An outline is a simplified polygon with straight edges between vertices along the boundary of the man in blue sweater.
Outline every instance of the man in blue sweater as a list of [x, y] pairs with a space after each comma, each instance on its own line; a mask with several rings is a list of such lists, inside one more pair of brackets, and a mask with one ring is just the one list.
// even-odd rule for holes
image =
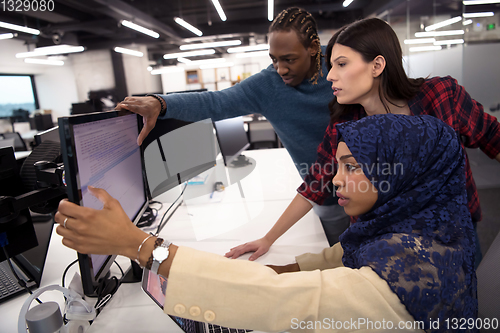
[[[138, 144], [141, 144], [149, 132], [154, 128], [157, 118], [172, 118], [192, 122], [208, 118], [215, 121], [253, 113], [259, 113], [265, 116], [272, 125], [284, 146], [288, 151], [303, 179], [316, 158], [317, 147], [322, 140], [330, 118], [328, 104], [333, 96], [330, 83], [326, 81], [326, 68], [321, 55], [321, 48], [315, 21], [311, 14], [299, 8], [290, 8], [277, 15], [269, 30], [270, 56], [273, 64], [260, 72], [231, 87], [221, 91], [162, 95], [143, 97], [128, 97], [116, 107], [126, 109], [142, 115], [145, 120], [145, 126], [138, 138]], [[331, 246], [338, 241], [338, 236], [349, 226], [349, 218], [332, 195], [324, 204], [313, 208], [321, 220]], [[266, 252], [272, 243], [264, 245], [252, 242], [231, 252], [229, 256], [236, 257], [246, 252], [255, 251], [250, 260], [255, 259]]]

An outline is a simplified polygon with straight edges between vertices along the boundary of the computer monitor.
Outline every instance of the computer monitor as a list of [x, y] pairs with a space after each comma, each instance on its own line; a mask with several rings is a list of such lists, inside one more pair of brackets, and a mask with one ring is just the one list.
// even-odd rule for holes
[[149, 190], [153, 198], [173, 188], [199, 174], [213, 167], [216, 163], [216, 138], [214, 134], [213, 122], [209, 119], [204, 120], [193, 123], [180, 122], [173, 119], [164, 119], [156, 123], [155, 129], [148, 136], [147, 140], [143, 143], [147, 178]]
[[[18, 212], [17, 216], [11, 213], [9, 208], [13, 207], [13, 202], [10, 202], [1, 196], [12, 197], [16, 197], [24, 194], [24, 190], [19, 173], [18, 166], [15, 157], [13, 147], [2, 147], [0, 150], [0, 233], [5, 233], [4, 235], [7, 239], [8, 243], [5, 248], [10, 257], [24, 252], [36, 246], [37, 242], [35, 232], [28, 208], [23, 209]], [[0, 262], [7, 259], [0, 248]]]
[[233, 162], [244, 160], [246, 159], [239, 157], [242, 152], [247, 149], [250, 145], [247, 134], [244, 128], [243, 117], [236, 117], [234, 118], [226, 119], [214, 122], [215, 127], [220, 149], [223, 156], [225, 165], [229, 167]]
[[[118, 200], [132, 222], [137, 223], [148, 205], [144, 176], [143, 150], [135, 143], [142, 124], [142, 117], [127, 111], [110, 111], [97, 113], [59, 118], [59, 131], [61, 143], [61, 151], [64, 163], [68, 198], [71, 202], [87, 207], [102, 209], [102, 203], [87, 190], [89, 185], [104, 189], [113, 197]], [[78, 257], [84, 293], [88, 296], [95, 296], [100, 280], [107, 278], [111, 266], [116, 256], [85, 254], [78, 253]]]
[[54, 127], [54, 124], [52, 120], [52, 115], [50, 114], [37, 114], [34, 116], [35, 122], [35, 126], [37, 131], [44, 131]]
[[85, 102], [83, 103], [73, 103], [72, 106], [71, 111], [71, 115], [86, 114], [96, 112], [96, 111], [92, 104], [90, 103]]

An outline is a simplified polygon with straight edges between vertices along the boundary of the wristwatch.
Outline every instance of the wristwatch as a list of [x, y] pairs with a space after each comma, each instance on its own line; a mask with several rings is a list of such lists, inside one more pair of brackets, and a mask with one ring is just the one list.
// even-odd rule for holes
[[158, 274], [158, 270], [161, 263], [167, 259], [169, 255], [169, 248], [171, 244], [172, 243], [166, 240], [162, 243], [162, 244], [154, 249], [152, 253], [153, 261], [151, 267], [151, 271], [156, 274]]

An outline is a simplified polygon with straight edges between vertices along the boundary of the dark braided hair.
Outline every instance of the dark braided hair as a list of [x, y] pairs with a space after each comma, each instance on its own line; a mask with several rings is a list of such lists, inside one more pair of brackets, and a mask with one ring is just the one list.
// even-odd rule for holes
[[[317, 41], [319, 47], [320, 46], [320, 42], [317, 30], [317, 25], [315, 20], [311, 14], [303, 9], [296, 7], [292, 7], [282, 11], [280, 14], [279, 13], [273, 21], [269, 29], [269, 33], [277, 31], [289, 31], [293, 30], [297, 32], [298, 37], [300, 41], [307, 50], [313, 41]], [[321, 46], [319, 49], [315, 57], [316, 63], [316, 69], [315, 73], [311, 79], [312, 84], [316, 84], [319, 76], [323, 76], [321, 68]]]

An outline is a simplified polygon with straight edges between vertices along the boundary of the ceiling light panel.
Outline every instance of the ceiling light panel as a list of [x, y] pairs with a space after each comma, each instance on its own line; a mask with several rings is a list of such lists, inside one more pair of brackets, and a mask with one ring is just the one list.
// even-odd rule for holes
[[186, 52], [182, 52], [165, 54], [163, 57], [165, 59], [175, 59], [181, 57], [189, 57], [207, 55], [215, 54], [215, 50], [213, 49], [209, 49], [205, 50], [191, 51]]

